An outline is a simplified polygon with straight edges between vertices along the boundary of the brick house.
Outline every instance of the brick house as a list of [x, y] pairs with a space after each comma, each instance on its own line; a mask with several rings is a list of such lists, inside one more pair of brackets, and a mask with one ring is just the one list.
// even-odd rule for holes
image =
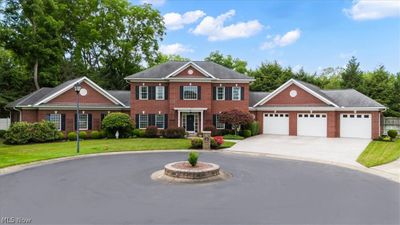
[[315, 86], [307, 83], [292, 79], [270, 93], [262, 92], [249, 92], [249, 85], [254, 79], [212, 62], [198, 61], [188, 62], [168, 62], [148, 69], [124, 78], [130, 85], [130, 91], [110, 91], [104, 90], [86, 77], [71, 80], [53, 88], [43, 88], [11, 103], [6, 106], [10, 111], [12, 121], [24, 121], [33, 122], [45, 119], [53, 121], [60, 130], [73, 131], [76, 127], [76, 94], [73, 90], [73, 85], [80, 81], [83, 87], [88, 90], [88, 95], [80, 97], [82, 111], [80, 128], [87, 131], [100, 129], [101, 120], [107, 113], [118, 111], [128, 113], [135, 120], [137, 128], [143, 129], [151, 125], [164, 129], [170, 127], [184, 127], [188, 133], [194, 133], [202, 131], [205, 127], [213, 125], [218, 129], [226, 129], [228, 125], [219, 122], [219, 114], [223, 111], [227, 111], [235, 109], [252, 113], [254, 117], [260, 124], [260, 133], [268, 134], [332, 137], [343, 137], [376, 138], [381, 134], [382, 114], [386, 107], [353, 89], [339, 90], [322, 90]]

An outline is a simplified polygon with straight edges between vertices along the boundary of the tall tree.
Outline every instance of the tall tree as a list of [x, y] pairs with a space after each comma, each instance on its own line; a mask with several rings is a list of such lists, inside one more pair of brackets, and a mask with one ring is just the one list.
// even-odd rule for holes
[[250, 73], [256, 80], [251, 84], [251, 90], [256, 91], [270, 91], [274, 90], [291, 78], [295, 77], [294, 76], [293, 72], [290, 67], [284, 68], [276, 61], [272, 63], [262, 63], [260, 67]]
[[359, 67], [360, 67], [360, 65], [356, 58], [353, 56], [348, 62], [345, 69], [344, 70], [341, 74], [342, 80], [342, 88], [350, 88], [359, 89], [359, 87], [362, 77], [362, 72]]
[[238, 58], [234, 58], [230, 55], [224, 55], [220, 52], [219, 51], [215, 51], [213, 52], [212, 52], [203, 60], [207, 61], [211, 61], [224, 66], [228, 68], [232, 69], [240, 73], [246, 74], [250, 71], [247, 68], [247, 62]]
[[385, 106], [389, 106], [391, 99], [393, 95], [393, 85], [394, 77], [390, 75], [390, 73], [386, 70], [384, 66], [380, 66], [372, 72], [366, 73], [363, 78], [363, 87], [361, 88], [363, 93], [377, 101]]
[[[171, 61], [190, 61], [190, 59], [188, 58], [183, 57], [179, 55], [174, 54], [170, 55], [166, 55], [166, 54], [159, 53], [159, 54], [154, 63], [156, 65]], [[149, 65], [152, 66], [154, 65]]]

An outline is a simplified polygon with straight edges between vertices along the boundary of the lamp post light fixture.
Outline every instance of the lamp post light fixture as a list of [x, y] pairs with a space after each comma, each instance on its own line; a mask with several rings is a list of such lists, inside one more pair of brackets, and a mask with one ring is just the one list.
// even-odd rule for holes
[[80, 119], [79, 110], [79, 99], [80, 91], [82, 90], [82, 86], [81, 86], [80, 82], [79, 82], [74, 85], [74, 89], [77, 95], [77, 105], [76, 120], [76, 124], [77, 142], [77, 153], [81, 152], [80, 151], [80, 147], [79, 128]]

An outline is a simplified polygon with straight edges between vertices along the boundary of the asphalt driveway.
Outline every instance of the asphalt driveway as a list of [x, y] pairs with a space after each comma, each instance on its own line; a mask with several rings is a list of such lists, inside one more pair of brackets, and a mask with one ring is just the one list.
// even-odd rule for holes
[[285, 156], [293, 158], [323, 161], [354, 166], [364, 167], [356, 161], [356, 160], [363, 150], [364, 150], [371, 140], [367, 139], [347, 138], [331, 138], [309, 137], [274, 135], [258, 135], [239, 142], [227, 151], [233, 151], [270, 154]]

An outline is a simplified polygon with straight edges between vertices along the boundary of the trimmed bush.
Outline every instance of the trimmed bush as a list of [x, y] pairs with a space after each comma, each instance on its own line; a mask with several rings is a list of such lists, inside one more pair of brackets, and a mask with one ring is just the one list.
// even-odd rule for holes
[[249, 128], [251, 131], [251, 136], [254, 136], [259, 134], [259, 123], [256, 121], [252, 121], [254, 122], [250, 123]]
[[219, 144], [217, 145], [222, 145], [224, 143], [224, 139], [223, 136], [215, 136], [213, 139]]
[[5, 141], [8, 144], [24, 144], [28, 143], [31, 139], [32, 135], [31, 129], [32, 131], [32, 124], [25, 122], [14, 122], [6, 132], [4, 135]]
[[149, 138], [157, 138], [159, 137], [158, 132], [158, 128], [155, 126], [148, 126], [145, 130], [145, 136]]
[[242, 136], [243, 135], [244, 138], [250, 137], [252, 135], [251, 130], [243, 130], [242, 134], [243, 132]]
[[63, 131], [58, 131], [57, 136], [57, 140], [64, 140], [65, 139], [65, 135]]
[[220, 145], [219, 142], [218, 142], [213, 138], [211, 138], [210, 143], [210, 147], [213, 149], [218, 149]]
[[69, 132], [67, 136], [68, 140], [73, 141], [77, 139], [77, 135], [76, 132]]
[[116, 113], [110, 113], [103, 119], [102, 123], [102, 127], [105, 131], [107, 135], [107, 136], [112, 138], [115, 137], [115, 134], [118, 130], [119, 134], [119, 137], [122, 138], [130, 137], [131, 135], [132, 130], [134, 126], [134, 123], [128, 114], [123, 113], [119, 112], [114, 112]]
[[180, 127], [176, 128], [169, 128], [165, 129], [163, 133], [164, 133], [164, 137], [167, 138], [184, 138], [186, 134], [186, 132], [184, 128], [183, 127]]
[[0, 138], [3, 138], [6, 132], [6, 130], [0, 130]]
[[195, 138], [191, 139], [191, 148], [196, 149], [200, 149], [202, 148], [203, 140], [202, 138]]
[[88, 135], [87, 136], [87, 132], [83, 131], [79, 131], [79, 138], [82, 139], [87, 139]]
[[101, 137], [101, 135], [99, 131], [93, 130], [95, 131], [92, 131], [90, 136], [91, 136], [92, 139], [100, 139]]
[[132, 137], [139, 137], [139, 135], [140, 129], [134, 129], [132, 132]]
[[100, 138], [105, 138], [106, 136], [106, 132], [104, 130], [100, 130], [99, 132]]
[[211, 136], [215, 136], [218, 135], [218, 130], [213, 126], [207, 126], [202, 130], [207, 131], [211, 131]]
[[43, 121], [31, 124], [32, 129], [31, 130], [31, 142], [39, 143], [53, 141], [57, 139], [58, 139], [58, 132], [55, 126], [52, 122], [47, 121]]
[[192, 165], [190, 166], [195, 167], [197, 163], [199, 157], [199, 153], [194, 151], [191, 151], [188, 156], [188, 162]]
[[388, 136], [392, 139], [390, 140], [394, 140], [397, 136], [398, 134], [397, 130], [390, 130], [387, 132]]

